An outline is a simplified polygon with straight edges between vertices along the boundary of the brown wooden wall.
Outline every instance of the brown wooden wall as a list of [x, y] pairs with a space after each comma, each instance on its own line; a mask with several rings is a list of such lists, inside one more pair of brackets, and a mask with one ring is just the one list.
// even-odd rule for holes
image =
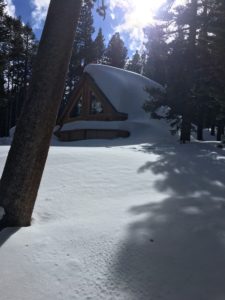
[[[97, 85], [94, 80], [90, 75], [85, 73], [82, 78], [77, 89], [73, 93], [70, 99], [68, 104], [58, 122], [60, 126], [59, 130], [54, 134], [62, 141], [73, 141], [87, 139], [111, 139], [121, 137], [128, 137], [129, 133], [128, 131], [113, 129], [88, 129], [62, 130], [63, 124], [81, 120], [90, 121], [122, 121], [127, 120], [128, 114], [122, 112], [118, 112], [116, 109], [99, 87]], [[102, 105], [103, 109], [103, 112], [96, 114], [91, 114], [91, 93], [95, 93], [94, 94]], [[71, 113], [74, 108], [79, 102], [82, 97], [82, 107], [79, 115], [71, 116]]]
[[127, 131], [123, 130], [109, 129], [111, 130], [105, 129], [79, 129], [75, 130], [68, 130], [56, 132], [55, 135], [62, 141], [74, 141], [88, 139], [111, 139], [115, 138], [122, 137], [124, 138], [129, 137], [130, 133]]

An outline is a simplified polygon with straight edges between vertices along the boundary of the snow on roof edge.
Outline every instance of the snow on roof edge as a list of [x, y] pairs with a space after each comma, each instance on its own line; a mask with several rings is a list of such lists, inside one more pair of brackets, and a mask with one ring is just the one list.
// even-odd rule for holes
[[85, 67], [84, 72], [88, 73], [95, 81], [100, 88], [119, 112], [123, 112], [128, 114], [128, 119], [144, 118], [144, 119], [149, 117], [143, 109], [144, 102], [150, 98], [149, 94], [146, 90], [146, 88], [153, 88], [151, 87], [162, 89], [163, 87], [158, 83], [140, 74], [110, 66], [106, 65], [96, 64], [90, 64]]
[[97, 64], [91, 63], [92, 64], [88, 64], [83, 71], [91, 75], [92, 72], [89, 71], [93, 68], [97, 68], [96, 69], [100, 67], [105, 69], [106, 70], [115, 70], [116, 72], [127, 73], [134, 75], [135, 77], [139, 77], [145, 79], [146, 79], [151, 83], [157, 87], [161, 89], [163, 86], [157, 82], [143, 75], [129, 70], [123, 69], [108, 65], [101, 64]]

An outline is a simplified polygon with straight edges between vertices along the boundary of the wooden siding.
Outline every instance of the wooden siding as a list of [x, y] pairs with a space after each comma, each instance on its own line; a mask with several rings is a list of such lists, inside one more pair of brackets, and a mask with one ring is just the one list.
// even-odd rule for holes
[[[66, 107], [60, 118], [58, 119], [57, 124], [61, 126], [54, 134], [62, 141], [73, 141], [87, 139], [111, 139], [119, 137], [128, 137], [129, 133], [128, 131], [113, 129], [88, 129], [62, 130], [63, 124], [78, 121], [123, 121], [128, 119], [128, 114], [122, 112], [118, 112], [116, 109], [103, 92], [97, 85], [94, 80], [89, 74], [85, 73], [82, 78], [76, 90], [72, 94]], [[101, 105], [103, 110], [97, 113], [93, 113], [92, 108], [92, 95], [97, 98], [98, 101]], [[78, 114], [76, 116], [76, 106], [82, 98], [82, 103], [81, 108]], [[72, 114], [75, 107], [75, 115]]]
[[62, 141], [73, 141], [89, 139], [112, 139], [120, 137], [124, 138], [129, 137], [130, 133], [128, 131], [122, 130], [112, 130], [114, 129], [109, 130], [105, 129], [78, 129], [76, 130], [71, 130], [59, 131], [55, 132], [55, 135]]

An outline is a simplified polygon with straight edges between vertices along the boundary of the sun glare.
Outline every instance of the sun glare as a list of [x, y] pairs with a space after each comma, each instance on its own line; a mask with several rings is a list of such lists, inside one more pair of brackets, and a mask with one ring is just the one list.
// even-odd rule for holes
[[[115, 20], [116, 18], [116, 9], [119, 9], [122, 13], [123, 17], [119, 20], [116, 26], [114, 26], [114, 31], [124, 34], [129, 36], [129, 49], [132, 51], [142, 48], [144, 40], [144, 34], [143, 29], [149, 25], [156, 23], [154, 18], [158, 9], [159, 9], [162, 4], [166, 2], [166, 0], [108, 0], [112, 19]], [[178, 5], [183, 4], [187, 0], [175, 0], [174, 5]]]
[[133, 6], [132, 13], [132, 17], [135, 22], [136, 22], [140, 25], [146, 25], [153, 22], [154, 18], [154, 16], [158, 8], [162, 5], [165, 0], [142, 0], [136, 1], [138, 0], [132, 0], [132, 4], [131, 5]]
[[154, 17], [158, 8], [166, 1], [164, 0], [110, 0], [111, 17], [115, 18], [114, 12], [117, 7], [123, 12], [123, 18], [119, 24], [114, 27], [115, 32], [119, 32], [123, 34], [128, 34], [130, 39], [129, 48], [130, 50], [134, 51], [141, 48], [143, 44], [144, 39], [144, 35], [143, 28], [149, 25], [154, 23]]

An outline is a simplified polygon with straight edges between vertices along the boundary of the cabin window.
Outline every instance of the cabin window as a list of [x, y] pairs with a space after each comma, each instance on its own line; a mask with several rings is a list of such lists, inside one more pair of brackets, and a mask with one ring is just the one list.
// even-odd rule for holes
[[91, 114], [98, 114], [103, 113], [103, 106], [101, 102], [92, 91], [91, 93]]
[[70, 118], [74, 118], [80, 116], [81, 114], [83, 100], [82, 102], [82, 96], [80, 96], [80, 97], [76, 104], [72, 109], [70, 113]]

